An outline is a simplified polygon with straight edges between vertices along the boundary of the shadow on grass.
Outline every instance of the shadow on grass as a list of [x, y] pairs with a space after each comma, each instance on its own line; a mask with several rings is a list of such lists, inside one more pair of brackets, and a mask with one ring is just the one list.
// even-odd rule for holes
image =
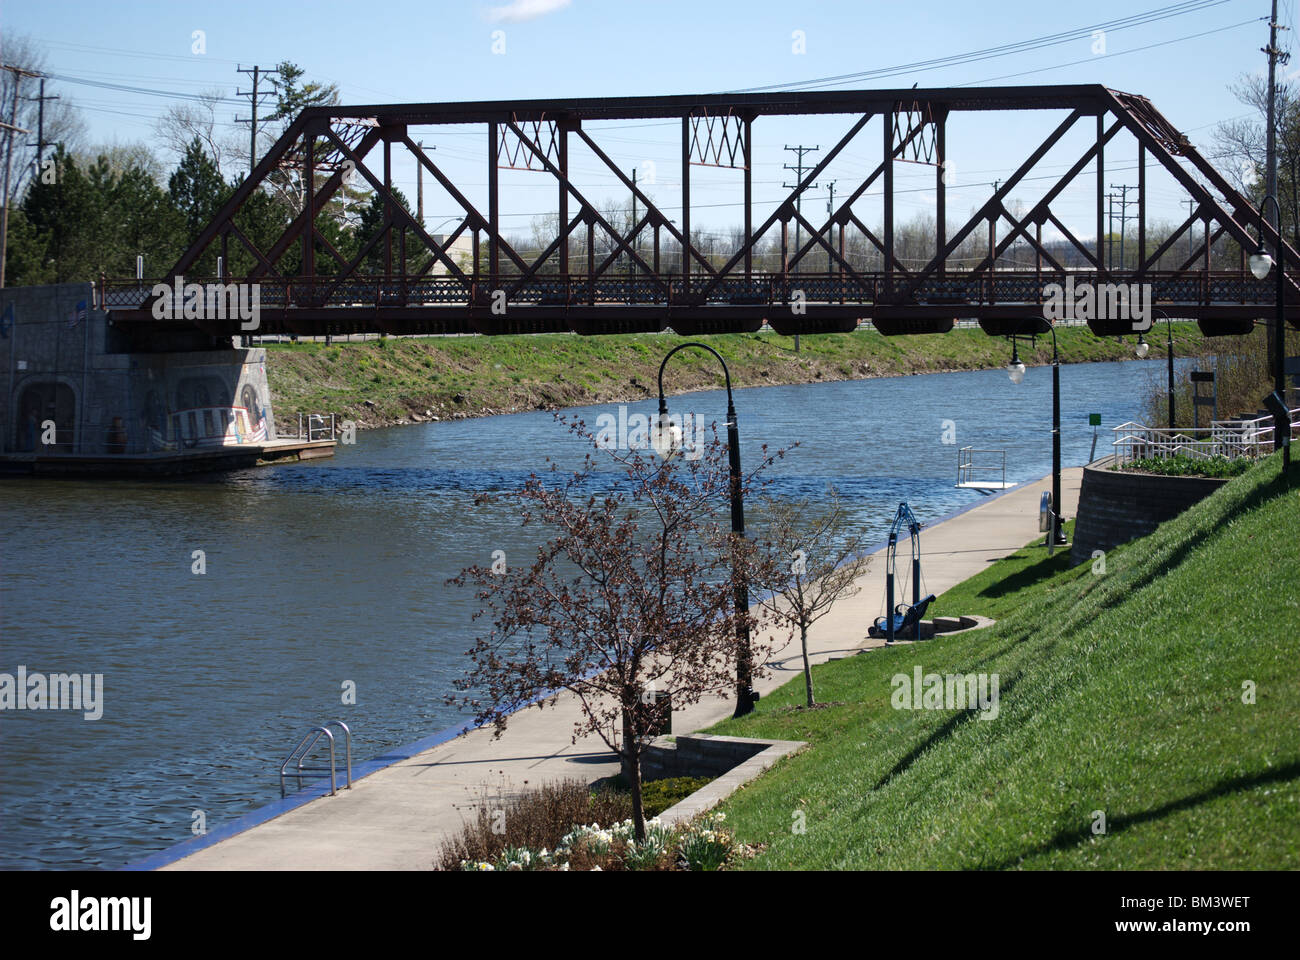
[[[905, 771], [929, 749], [952, 736], [959, 727], [976, 719], [981, 711], [969, 709], [958, 712], [899, 760], [874, 786], [873, 790], [880, 790]], [[999, 701], [1013, 690], [1022, 674], [1018, 673], [999, 685], [998, 697]]]
[[[1190, 809], [1217, 798], [1272, 783], [1283, 783], [1300, 778], [1300, 761], [1258, 774], [1236, 777], [1222, 782], [1208, 789], [1139, 813], [1118, 816], [1107, 821], [1106, 837], [1134, 826], [1154, 821], [1174, 813]], [[993, 870], [1009, 869], [1021, 865], [1025, 859], [1075, 847], [1093, 837], [1090, 823], [1078, 829], [1061, 831], [1051, 840], [1031, 850], [988, 867]]]
[[1150, 558], [1148, 568], [1124, 588], [1130, 594], [1140, 591], [1179, 566], [1209, 540], [1222, 534], [1233, 517], [1251, 512], [1265, 505], [1270, 501], [1287, 494], [1287, 488], [1280, 473], [1267, 483], [1259, 485], [1241, 500], [1219, 505], [1212, 521], [1203, 523], [1197, 531], [1174, 547], [1164, 560], [1157, 555]]
[[1070, 568], [1068, 551], [1061, 551], [1050, 557], [1045, 557], [1039, 561], [991, 584], [979, 592], [979, 596], [993, 599], [1031, 587], [1054, 576], [1059, 573]]

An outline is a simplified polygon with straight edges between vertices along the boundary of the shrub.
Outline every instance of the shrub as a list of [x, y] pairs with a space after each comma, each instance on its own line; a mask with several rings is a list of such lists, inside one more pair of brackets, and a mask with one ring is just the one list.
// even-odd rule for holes
[[[442, 870], [460, 870], [462, 861], [474, 863], [495, 863], [508, 848], [555, 849], [575, 825], [594, 822], [617, 823], [631, 816], [631, 802], [629, 796], [608, 790], [592, 791], [586, 783], [575, 778], [545, 785], [516, 797], [498, 801], [487, 797], [482, 797], [475, 817], [464, 826], [459, 834], [444, 843], [436, 865]], [[502, 833], [494, 832], [494, 827], [505, 827]]]
[[1209, 458], [1196, 458], [1181, 454], [1173, 457], [1141, 458], [1130, 461], [1118, 468], [1125, 471], [1152, 473], [1168, 476], [1198, 476], [1212, 478], [1228, 478], [1240, 475], [1249, 469], [1256, 462], [1252, 459], [1246, 458], [1229, 459], [1219, 454]]

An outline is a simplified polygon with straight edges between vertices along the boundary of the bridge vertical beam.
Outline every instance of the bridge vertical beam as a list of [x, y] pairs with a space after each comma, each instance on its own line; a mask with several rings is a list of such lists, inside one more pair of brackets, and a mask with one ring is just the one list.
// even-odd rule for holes
[[1139, 266], [1145, 262], [1146, 246], [1146, 150], [1145, 145], [1139, 141], [1138, 148], [1138, 260]]
[[1096, 260], [1100, 270], [1106, 270], [1110, 265], [1103, 259], [1104, 227], [1105, 164], [1104, 159], [1104, 125], [1105, 111], [1097, 113], [1096, 124], [1096, 206], [1095, 210], [1096, 226]]
[[749, 241], [752, 235], [752, 181], [751, 118], [747, 115], [743, 121], [744, 149], [744, 239], [745, 246], [744, 269], [746, 280], [752, 279], [752, 245]]
[[306, 282], [315, 276], [314, 261], [315, 201], [314, 174], [314, 145], [316, 133], [316, 124], [307, 124], [303, 132], [304, 145], [302, 173], [303, 182], [305, 223], [302, 238], [302, 252], [301, 275]]
[[390, 224], [385, 233], [385, 276], [392, 276], [392, 229], [391, 218], [393, 214], [393, 206], [391, 190], [391, 140], [386, 131], [383, 143], [383, 181], [385, 197], [385, 216], [390, 219]]
[[568, 159], [568, 128], [566, 123], [562, 120], [557, 123], [558, 143], [558, 166], [562, 176], [559, 181], [558, 214], [558, 229], [564, 233], [560, 248], [560, 273], [567, 278], [569, 271], [568, 201], [569, 197], [568, 180], [569, 176]]
[[789, 223], [788, 218], [784, 217], [781, 220], [781, 273], [783, 288], [788, 281], [789, 258], [788, 253], [788, 229]]
[[489, 130], [488, 147], [489, 160], [488, 171], [489, 224], [488, 236], [489, 264], [489, 285], [494, 290], [499, 288], [499, 252], [497, 240], [499, 233], [498, 161], [499, 137], [499, 129], [496, 120], [488, 123]]
[[938, 161], [936, 165], [936, 209], [935, 248], [938, 261], [937, 272], [942, 277], [946, 270], [946, 258], [942, 256], [946, 238], [946, 175], [947, 171], [946, 130], [947, 110], [941, 110], [935, 119], [936, 127], [936, 157]]
[[883, 226], [885, 250], [884, 255], [884, 269], [887, 285], [892, 294], [892, 278], [895, 255], [893, 193], [894, 195], [893, 131], [892, 116], [882, 113], [884, 179], [883, 190]]
[[685, 295], [690, 296], [690, 278], [691, 266], [689, 250], [691, 243], [690, 182], [690, 115], [688, 110], [682, 117], [682, 172], [681, 199], [683, 223], [682, 244], [682, 272]]

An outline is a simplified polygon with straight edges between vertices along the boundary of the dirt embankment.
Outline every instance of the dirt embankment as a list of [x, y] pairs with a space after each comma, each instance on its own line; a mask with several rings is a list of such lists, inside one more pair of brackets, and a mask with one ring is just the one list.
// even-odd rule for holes
[[[658, 369], [664, 355], [684, 339], [671, 334], [589, 337], [559, 334], [530, 336], [394, 338], [332, 344], [306, 343], [268, 347], [268, 373], [279, 424], [296, 430], [299, 413], [333, 413], [364, 428], [604, 403], [641, 401], [656, 394]], [[795, 384], [999, 367], [1007, 363], [1010, 351], [1006, 342], [975, 329], [958, 329], [946, 334], [886, 338], [873, 331], [802, 337], [797, 353], [792, 339], [770, 333], [698, 337], [725, 357], [735, 387]], [[673, 394], [720, 387], [723, 379], [716, 359], [702, 350], [676, 353], [665, 373], [665, 393]], [[1100, 339], [1081, 326], [1058, 331], [1062, 362], [1134, 359], [1134, 340]], [[1182, 357], [1213, 353], [1193, 323], [1175, 325], [1175, 352]], [[1021, 356], [1029, 365], [1051, 362], [1051, 339], [1040, 338], [1034, 350], [1021, 349]], [[1161, 362], [1164, 352], [1155, 345], [1146, 363]]]

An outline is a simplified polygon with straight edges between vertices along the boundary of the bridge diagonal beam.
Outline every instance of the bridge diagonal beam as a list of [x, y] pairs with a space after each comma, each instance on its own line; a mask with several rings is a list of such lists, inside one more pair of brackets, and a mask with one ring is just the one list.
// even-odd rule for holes
[[379, 227], [346, 265], [341, 275], [333, 279], [326, 292], [324, 299], [327, 303], [337, 289], [348, 280], [356, 277], [357, 268], [365, 259], [380, 241], [387, 235], [393, 224], [393, 219], [390, 213], [385, 213]]
[[[1170, 147], [1175, 135], [1156, 136], [1153, 130], [1175, 130], [1145, 98], [1107, 90], [1113, 110], [1142, 144], [1157, 157], [1163, 167], [1178, 180], [1191, 196], [1212, 212], [1212, 219], [1223, 226], [1231, 237], [1245, 249], [1252, 249], [1256, 241], [1247, 230], [1210, 191], [1205, 189], [1177, 160]], [[1293, 291], [1300, 290], [1294, 278], [1300, 267], [1300, 255], [1268, 221], [1263, 213], [1238, 192], [1181, 134], [1176, 134], [1176, 145], [1179, 151], [1206, 180], [1237, 210], [1249, 210], [1259, 232], [1278, 252], [1278, 259], [1289, 264], [1288, 281]]]
[[[306, 203], [267, 254], [267, 260], [273, 264], [278, 263], [280, 259], [294, 243], [300, 240], [311, 216], [311, 209], [319, 210], [327, 203], [344, 183], [345, 175], [341, 169], [334, 172], [325, 182], [316, 194], [310, 207]], [[353, 163], [362, 168], [364, 158], [382, 138], [381, 130], [371, 129], [360, 141], [353, 156]], [[255, 280], [261, 277], [265, 272], [260, 266], [248, 275], [250, 280]]]
[[[424, 229], [422, 225], [399, 203], [394, 200], [388, 204], [393, 213], [426, 244], [429, 250], [445, 264], [449, 271], [465, 284], [467, 291], [471, 282], [460, 268], [441, 248]], [[326, 134], [344, 157], [353, 161], [358, 172], [369, 181], [376, 191], [391, 200], [391, 195], [384, 185], [357, 157], [346, 143], [330, 129]], [[391, 224], [389, 230], [397, 224]]]
[[804, 249], [810, 249], [811, 245], [818, 244], [847, 271], [852, 272], [854, 268], [830, 244], [821, 234], [817, 233], [811, 223], [796, 210], [792, 217], [813, 235], [805, 245]]
[[694, 247], [685, 241], [682, 234], [643, 191], [629, 178], [580, 126], [573, 130], [596, 156], [646, 207], [648, 211], [653, 211], [654, 217], [651, 224], [664, 229], [681, 244], [684, 250], [689, 248], [695, 258], [709, 273], [714, 274], [718, 272]]
[[172, 277], [183, 276], [221, 232], [247, 200], [271, 172], [276, 169], [284, 155], [301, 134], [307, 123], [306, 114], [300, 114], [236, 190], [166, 274]]
[[731, 272], [760, 238], [779, 220], [787, 222], [793, 216], [795, 202], [802, 194], [863, 128], [874, 114], [865, 113], [855, 122], [847, 133], [825, 154], [821, 160], [747, 239], [741, 249], [734, 254], [703, 289], [701, 296], [705, 298], [716, 289], [726, 275]]
[[626, 243], [618, 233], [557, 166], [530, 142], [524, 140], [513, 121], [507, 121], [506, 126], [524, 141], [524, 144], [585, 209], [592, 221], [599, 224], [616, 242], [621, 250], [626, 250], [630, 257], [645, 269], [666, 292], [668, 288], [656, 275], [653, 268], [633, 249]]
[[467, 214], [467, 219], [472, 218], [471, 229], [484, 232], [487, 236], [490, 245], [494, 245], [505, 253], [510, 260], [522, 271], [527, 270], [529, 266], [505, 238], [491, 228], [490, 221], [464, 195], [433, 161], [410, 138], [405, 132], [400, 139], [413, 154], [419, 163], [427, 169]]
[[[924, 124], [910, 129], [905, 137], [893, 149], [889, 157], [881, 161], [868, 177], [859, 184], [857, 188], [844, 199], [831, 215], [819, 232], [823, 232], [833, 223], [838, 222], [842, 225], [845, 219], [851, 219], [880, 252], [887, 262], [906, 277], [910, 277], [911, 273], [894, 254], [892, 249], [887, 249], [871, 231], [867, 229], [851, 210], [852, 204], [858, 200], [885, 171], [888, 163], [898, 158], [924, 130]], [[811, 241], [803, 246], [787, 264], [787, 269], [791, 268], [814, 246]]]
[[[951, 255], [979, 225], [987, 220], [994, 205], [1001, 206], [1009, 194], [1034, 167], [1070, 130], [1084, 114], [1075, 108], [1033, 152], [1008, 179], [995, 190], [993, 195], [944, 246], [943, 250], [913, 278], [904, 293], [904, 299], [913, 298], [920, 287]], [[1103, 141], [1095, 142], [1085, 156], [1090, 157], [1101, 149]], [[1063, 177], [1060, 182], [1068, 183], [1067, 179]]]
[[229, 229], [255, 259], [269, 272], [279, 277], [279, 273], [275, 269], [273, 264], [268, 259], [245, 234], [232, 219], [229, 223]]
[[560, 233], [523, 273], [506, 288], [507, 300], [525, 286], [537, 273], [540, 268], [570, 236], [573, 232], [583, 221], [583, 214], [580, 210], [569, 222]]

